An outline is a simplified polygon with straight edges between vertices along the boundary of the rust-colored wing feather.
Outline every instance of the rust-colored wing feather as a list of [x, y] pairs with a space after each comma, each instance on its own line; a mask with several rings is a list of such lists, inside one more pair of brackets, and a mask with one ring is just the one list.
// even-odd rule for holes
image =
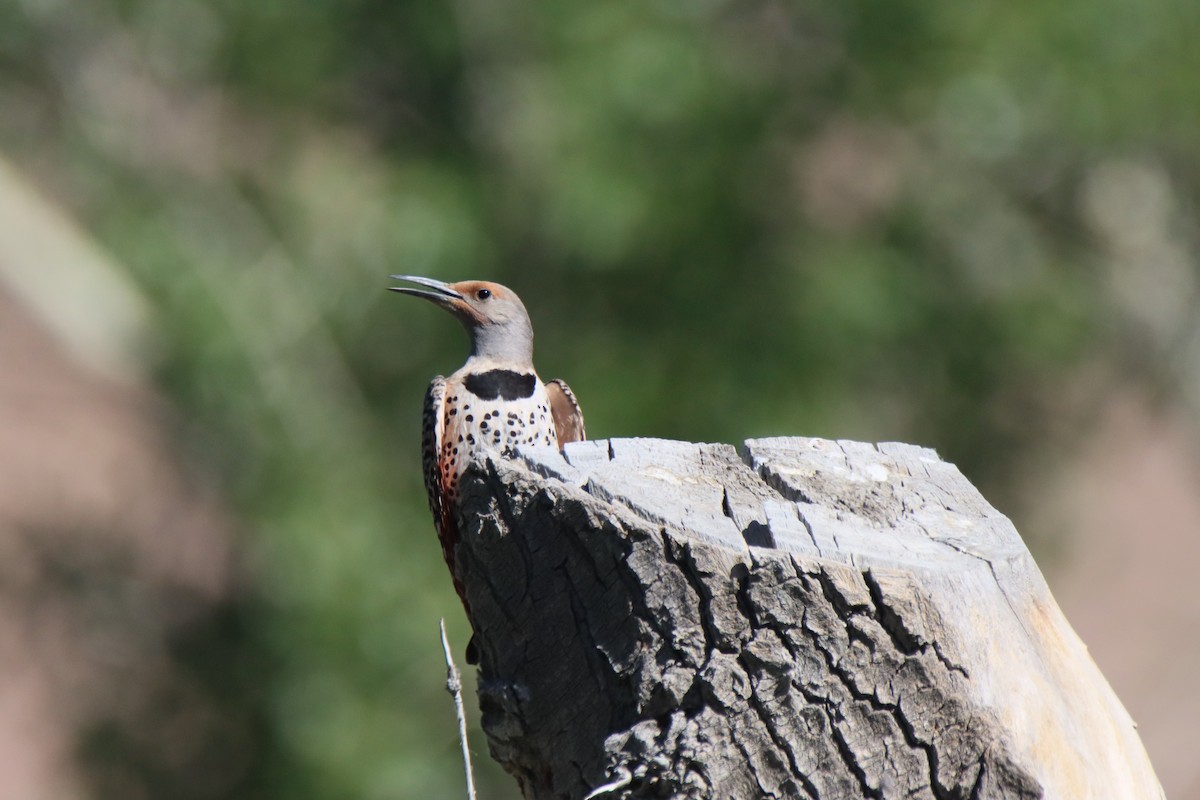
[[586, 433], [582, 411], [573, 393], [565, 382], [559, 379], [548, 381], [545, 386], [549, 399], [551, 412], [560, 448], [569, 442], [586, 440]]
[[454, 556], [457, 532], [453, 514], [452, 499], [448, 496], [445, 488], [448, 477], [442, 468], [442, 451], [445, 423], [444, 405], [447, 381], [440, 375], [433, 378], [424, 398], [422, 445], [422, 458], [425, 487], [443, 555], [451, 574], [455, 589], [466, 604], [463, 587], [456, 574]]

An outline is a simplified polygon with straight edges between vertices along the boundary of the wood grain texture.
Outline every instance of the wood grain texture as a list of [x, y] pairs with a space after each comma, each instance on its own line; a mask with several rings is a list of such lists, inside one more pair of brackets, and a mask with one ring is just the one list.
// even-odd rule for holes
[[744, 448], [646, 439], [579, 442], [564, 451], [526, 450], [516, 459], [473, 464], [462, 483], [458, 561], [480, 650], [480, 704], [492, 754], [517, 778], [527, 798], [577, 798], [627, 772], [633, 780], [605, 797], [820, 798], [1162, 798], [1162, 793], [1131, 721], [1063, 617], [1015, 529], [956, 470], [929, 450], [907, 445], [790, 438], [746, 441]]

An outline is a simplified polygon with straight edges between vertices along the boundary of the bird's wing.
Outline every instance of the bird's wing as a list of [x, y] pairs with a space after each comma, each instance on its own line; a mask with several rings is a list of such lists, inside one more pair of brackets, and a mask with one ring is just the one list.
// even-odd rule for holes
[[560, 448], [568, 442], [586, 440], [586, 435], [583, 414], [573, 393], [565, 382], [556, 378], [546, 383], [545, 387], [549, 398], [550, 408]]
[[444, 404], [447, 387], [446, 379], [439, 375], [432, 380], [424, 398], [422, 445], [424, 479], [430, 507], [444, 558], [450, 572], [453, 585], [469, 615], [469, 609], [464, 586], [457, 573], [455, 563], [455, 547], [458, 537], [453, 507], [445, 489], [445, 482], [448, 477], [442, 468], [442, 449], [444, 438], [446, 419]]
[[422, 459], [425, 488], [444, 556], [453, 573], [453, 557], [454, 531], [452, 515], [445, 498], [443, 488], [444, 477], [441, 466], [441, 455], [445, 422], [444, 407], [446, 380], [440, 375], [435, 377], [429, 386], [424, 399], [422, 441]]

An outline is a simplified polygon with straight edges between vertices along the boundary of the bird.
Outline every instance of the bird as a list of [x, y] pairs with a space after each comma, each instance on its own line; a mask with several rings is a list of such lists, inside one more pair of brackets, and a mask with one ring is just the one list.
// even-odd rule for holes
[[459, 482], [472, 458], [485, 451], [507, 458], [517, 446], [540, 445], [561, 449], [565, 444], [587, 438], [582, 412], [573, 392], [563, 380], [541, 381], [533, 365], [533, 329], [527, 310], [515, 291], [497, 283], [475, 280], [450, 283], [413, 275], [394, 275], [390, 278], [426, 288], [388, 287], [393, 291], [427, 300], [451, 313], [465, 327], [470, 339], [470, 353], [464, 365], [447, 377], [434, 376], [424, 397], [422, 444], [424, 482], [440, 545], [458, 595], [470, 616], [464, 587], [455, 563], [455, 550], [459, 537], [455, 516]]

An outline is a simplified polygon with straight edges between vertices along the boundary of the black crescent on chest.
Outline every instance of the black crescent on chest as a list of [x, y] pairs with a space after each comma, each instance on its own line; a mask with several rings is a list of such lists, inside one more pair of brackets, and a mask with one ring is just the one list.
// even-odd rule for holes
[[527, 398], [533, 395], [537, 382], [536, 375], [501, 369], [495, 369], [466, 376], [463, 382], [464, 387], [473, 394], [484, 400], [493, 400], [500, 399], [508, 401]]

